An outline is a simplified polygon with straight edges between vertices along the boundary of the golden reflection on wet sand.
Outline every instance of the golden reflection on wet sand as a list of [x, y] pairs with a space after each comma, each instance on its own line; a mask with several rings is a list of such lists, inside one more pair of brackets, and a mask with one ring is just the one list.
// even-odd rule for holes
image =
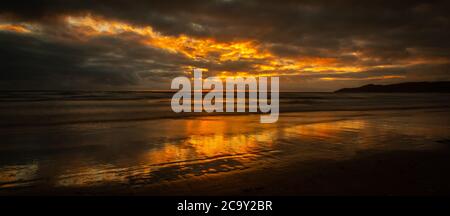
[[29, 164], [21, 165], [5, 166], [0, 168], [0, 188], [23, 186], [30, 184], [30, 180], [33, 180], [35, 177], [35, 175], [38, 170], [38, 164], [36, 163], [33, 163]]
[[[151, 148], [137, 156], [138, 164], [134, 166], [123, 169], [118, 169], [114, 167], [100, 164], [97, 166], [86, 167], [76, 170], [71, 169], [71, 174], [60, 175], [56, 185], [63, 186], [76, 186], [91, 185], [114, 182], [117, 183], [125, 183], [131, 181], [143, 183], [155, 182], [166, 179], [172, 180], [211, 173], [219, 174], [222, 172], [245, 168], [248, 164], [272, 150], [273, 142], [277, 131], [273, 130], [261, 132], [256, 131], [250, 127], [245, 127], [249, 120], [248, 117], [242, 116], [240, 117], [204, 117], [173, 122], [173, 127], [184, 127], [184, 139], [164, 143], [159, 147]], [[153, 174], [162, 171], [171, 173], [157, 174]], [[170, 130], [168, 133], [160, 136], [170, 136]]]
[[[50, 161], [63, 167], [48, 176], [41, 170], [38, 162], [20, 166], [4, 166], [0, 168], [0, 187], [20, 187], [22, 182], [32, 182], [45, 177], [52, 186], [63, 187], [81, 186], [86, 187], [99, 185], [120, 184], [131, 186], [143, 186], [156, 183], [194, 178], [198, 176], [219, 175], [251, 168], [265, 167], [272, 168], [280, 164], [286, 164], [296, 161], [320, 159], [325, 158], [338, 159], [344, 157], [350, 157], [358, 151], [370, 149], [411, 148], [415, 145], [423, 144], [425, 140], [417, 140], [417, 134], [410, 134], [411, 129], [420, 132], [423, 137], [434, 137], [447, 134], [445, 129], [435, 130], [429, 125], [425, 128], [420, 126], [425, 123], [418, 118], [417, 123], [406, 121], [408, 119], [381, 114], [375, 118], [368, 116], [347, 116], [340, 113], [311, 113], [306, 123], [301, 115], [290, 114], [281, 118], [277, 124], [264, 125], [259, 123], [259, 115], [225, 116], [206, 116], [194, 118], [142, 122], [127, 126], [131, 130], [137, 132], [137, 139], [152, 144], [158, 136], [162, 138], [160, 143], [137, 146], [127, 144], [124, 150], [137, 148], [125, 157], [127, 162], [102, 160], [97, 159], [98, 155], [108, 155], [109, 151], [89, 153], [89, 164], [86, 157], [79, 156], [66, 160], [75, 162], [66, 164], [61, 161]], [[431, 123], [439, 121], [439, 114], [431, 117], [422, 117]], [[104, 135], [110, 136], [123, 130], [119, 128]], [[112, 141], [113, 138], [96, 138], [100, 140]]]
[[329, 138], [336, 137], [337, 134], [343, 131], [360, 131], [365, 129], [367, 125], [367, 120], [357, 119], [353, 119], [351, 120], [343, 120], [327, 122], [302, 125], [298, 125], [286, 128], [284, 131], [287, 133], [295, 133], [299, 135], [306, 136], [322, 138]]

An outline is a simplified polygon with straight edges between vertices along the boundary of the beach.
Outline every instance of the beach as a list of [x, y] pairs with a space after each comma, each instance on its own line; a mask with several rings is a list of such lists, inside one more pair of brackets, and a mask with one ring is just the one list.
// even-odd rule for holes
[[170, 93], [151, 92], [8, 92], [2, 94], [0, 134], [3, 138], [0, 147], [0, 194], [5, 195], [360, 195], [440, 195], [450, 193], [450, 175], [445, 171], [450, 161], [450, 108], [447, 94], [343, 94], [321, 93], [280, 93], [280, 106], [281, 112], [278, 122], [271, 124], [259, 124], [260, 113], [229, 114], [207, 113], [177, 114], [170, 111]]

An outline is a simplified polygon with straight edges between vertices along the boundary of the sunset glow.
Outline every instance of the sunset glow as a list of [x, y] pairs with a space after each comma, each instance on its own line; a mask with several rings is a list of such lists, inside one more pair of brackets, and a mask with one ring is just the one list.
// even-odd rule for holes
[[[182, 75], [190, 75], [193, 68], [200, 68], [209, 76], [217, 76], [222, 78], [251, 76], [255, 77], [272, 76], [279, 76], [284, 83], [281, 87], [285, 90], [304, 91], [332, 91], [340, 88], [367, 84], [373, 81], [381, 84], [388, 83], [440, 79], [449, 75], [445, 72], [450, 62], [444, 47], [431, 44], [434, 40], [424, 38], [425, 34], [416, 31], [417, 36], [411, 37], [411, 42], [403, 41], [404, 36], [394, 36], [405, 29], [386, 29], [388, 33], [366, 34], [364, 28], [358, 25], [353, 27], [340, 26], [335, 29], [318, 19], [316, 24], [310, 24], [301, 15], [317, 16], [308, 7], [300, 4], [301, 12], [295, 13], [292, 26], [281, 28], [285, 22], [280, 14], [262, 22], [250, 16], [246, 19], [241, 16], [242, 22], [217, 11], [203, 11], [199, 15], [189, 12], [176, 14], [172, 17], [170, 13], [135, 19], [129, 19], [100, 10], [61, 13], [35, 20], [18, 18], [7, 14], [0, 17], [0, 33], [25, 37], [38, 41], [24, 46], [32, 54], [39, 49], [47, 43], [55, 45], [55, 49], [64, 48], [74, 53], [67, 56], [57, 55], [53, 49], [43, 53], [50, 55], [47, 59], [54, 59], [54, 55], [73, 61], [73, 66], [40, 71], [51, 76], [58, 71], [70, 70], [81, 75], [66, 84], [72, 87], [79, 84], [101, 88], [145, 89], [166, 90], [170, 83], [170, 79]], [[93, 83], [103, 79], [103, 73], [110, 73], [114, 76], [108, 78], [109, 82]], [[218, 5], [240, 4], [221, 2]], [[79, 60], [70, 55], [79, 56]], [[426, 34], [428, 38], [434, 34]], [[54, 85], [62, 85], [60, 81]], [[24, 83], [21, 88], [29, 84]], [[272, 16], [269, 12], [266, 17]], [[298, 25], [294, 21], [298, 20]]]
[[126, 23], [98, 18], [90, 16], [80, 17], [74, 17], [68, 16], [65, 20], [71, 28], [88, 38], [105, 35], [118, 35], [126, 33], [133, 33], [143, 37], [139, 40], [142, 44], [174, 53], [178, 53], [196, 61], [205, 61], [218, 63], [239, 60], [256, 61], [253, 65], [252, 71], [241, 72], [235, 71], [218, 71], [221, 77], [230, 76], [243, 76], [251, 74], [253, 76], [268, 76], [281, 74], [294, 75], [304, 72], [354, 72], [361, 71], [361, 68], [355, 67], [337, 66], [338, 62], [332, 58], [298, 57], [300, 58], [281, 58], [271, 53], [263, 48], [264, 46], [256, 41], [219, 42], [211, 38], [192, 38], [185, 35], [175, 36], [166, 36], [154, 30], [149, 26], [144, 27], [134, 26]]

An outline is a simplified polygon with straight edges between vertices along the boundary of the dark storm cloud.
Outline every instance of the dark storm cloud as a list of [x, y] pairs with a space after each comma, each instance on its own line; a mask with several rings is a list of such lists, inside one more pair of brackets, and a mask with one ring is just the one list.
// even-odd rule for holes
[[19, 19], [32, 20], [43, 20], [65, 14], [93, 13], [142, 25], [150, 25], [167, 34], [186, 34], [212, 36], [216, 38], [230, 39], [239, 38], [257, 38], [275, 42], [292, 43], [316, 47], [337, 48], [342, 43], [341, 39], [346, 39], [350, 36], [355, 39], [361, 38], [393, 40], [404, 45], [411, 41], [414, 45], [448, 47], [450, 42], [441, 40], [449, 37], [448, 31], [443, 31], [442, 27], [448, 27], [449, 23], [448, 11], [449, 5], [448, 1], [372, 1], [368, 2], [354, 1], [300, 1], [248, 0], [244, 1], [230, 0], [219, 0], [203, 1], [197, 0], [185, 1], [179, 0], [157, 1], [148, 0], [136, 1], [77, 1], [73, 0], [59, 1], [48, 1], [41, 1], [12, 1], [3, 4], [1, 11]]
[[[448, 13], [450, 8], [448, 1], [317, 1], [234, 0], [152, 1], [147, 0], [137, 1], [77, 1], [73, 0], [59, 1], [47, 0], [43, 1], [3, 1], [0, 11], [4, 19], [14, 22], [24, 21], [42, 23], [47, 26], [42, 37], [31, 36], [9, 33], [1, 33], [2, 83], [25, 82], [36, 80], [53, 81], [60, 86], [63, 79], [70, 83], [103, 85], [135, 85], [147, 80], [169, 79], [183, 73], [182, 65], [186, 65], [207, 68], [213, 71], [251, 71], [258, 62], [246, 60], [226, 61], [220, 63], [195, 61], [180, 55], [142, 46], [126, 37], [139, 37], [135, 35], [125, 35], [97, 38], [87, 41], [79, 41], [74, 34], [57, 23], [64, 15], [79, 15], [92, 14], [141, 26], [151, 26], [156, 30], [166, 35], [186, 35], [199, 38], [214, 38], [220, 41], [253, 40], [259, 41], [265, 49], [280, 57], [312, 57], [335, 58], [342, 65], [363, 66], [392, 65], [395, 69], [369, 70], [358, 73], [311, 75], [318, 78], [328, 76], [334, 77], [361, 78], [372, 76], [395, 75], [425, 79], [449, 79], [448, 68], [444, 62], [449, 61], [450, 47], [450, 21]], [[417, 65], [397, 68], [395, 65], [418, 61], [442, 61], [435, 65], [422, 63]], [[47, 39], [44, 35], [52, 35], [56, 38], [66, 38], [67, 41]]]
[[38, 38], [31, 36], [9, 33], [0, 33], [0, 56], [2, 60], [0, 77], [2, 86], [13, 88], [21, 85], [30, 88], [72, 88], [76, 86], [83, 88], [117, 86], [134, 86], [148, 77], [147, 73], [154, 71], [165, 71], [153, 77], [156, 81], [181, 72], [179, 64], [189, 61], [182, 56], [166, 53], [148, 47], [144, 47], [129, 41], [125, 41], [119, 37], [103, 37], [84, 42], [48, 40], [44, 38]]

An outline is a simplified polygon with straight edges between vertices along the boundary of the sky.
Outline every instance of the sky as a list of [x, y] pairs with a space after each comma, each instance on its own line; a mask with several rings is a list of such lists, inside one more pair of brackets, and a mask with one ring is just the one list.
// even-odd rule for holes
[[313, 0], [309, 1], [277, 0], [173, 0], [157, 1], [149, 0], [135, 1], [131, 0], [87, 1], [76, 0], [54, 1], [2, 1], [0, 8], [0, 89], [87, 90], [168, 90], [172, 79], [179, 76], [191, 76], [193, 68], [203, 68], [204, 77], [215, 76], [225, 77], [266, 76], [280, 76], [280, 91], [332, 91], [346, 87], [354, 87], [370, 83], [385, 84], [414, 81], [437, 81], [450, 80], [450, 21], [449, 17], [450, 5], [447, 1], [369, 1], [345, 0], [333, 1]]

